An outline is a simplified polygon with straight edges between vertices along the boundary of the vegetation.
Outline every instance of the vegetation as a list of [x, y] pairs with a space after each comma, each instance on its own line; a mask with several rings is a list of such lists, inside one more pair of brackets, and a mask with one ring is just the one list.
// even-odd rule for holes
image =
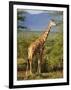
[[[44, 54], [43, 57], [44, 55], [43, 59], [43, 63], [41, 67], [44, 67], [42, 68], [41, 69], [43, 74], [44, 73], [50, 73], [47, 75], [47, 78], [49, 74], [50, 75], [51, 72], [55, 74], [56, 76], [57, 74], [56, 75], [57, 71], [59, 73], [59, 71], [62, 72], [63, 68], [63, 33], [61, 32], [51, 32], [45, 44]], [[24, 74], [23, 76], [25, 75], [26, 68], [27, 56], [27, 52], [28, 46], [40, 36], [41, 32], [37, 32], [31, 31], [32, 32], [24, 31], [26, 32], [20, 31], [18, 33], [17, 44], [17, 48], [18, 52], [17, 50], [18, 65], [18, 72], [21, 72], [19, 73], [23, 72]], [[33, 61], [32, 66], [33, 67], [32, 72], [35, 73], [37, 72], [37, 66], [38, 68], [37, 63], [37, 55], [36, 55]], [[61, 78], [62, 74], [63, 73], [61, 73], [57, 75], [60, 75]], [[54, 79], [54, 75], [52, 77], [51, 75], [51, 79], [53, 77]], [[22, 78], [22, 77], [20, 77], [19, 75], [18, 80], [19, 78], [19, 77]], [[56, 70], [56, 73], [53, 72], [55, 72]]]

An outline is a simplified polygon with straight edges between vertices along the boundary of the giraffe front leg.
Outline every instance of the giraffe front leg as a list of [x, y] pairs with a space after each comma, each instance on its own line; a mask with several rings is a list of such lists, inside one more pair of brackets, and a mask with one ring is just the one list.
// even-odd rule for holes
[[44, 48], [43, 46], [40, 50], [40, 55], [39, 66], [39, 73], [41, 73], [42, 66], [43, 60], [43, 54]]
[[43, 62], [44, 53], [43, 55], [44, 51], [44, 47], [43, 46], [40, 50], [40, 61], [42, 65], [44, 61]]
[[38, 74], [42, 73], [41, 72], [41, 66], [40, 59], [38, 59]]
[[33, 62], [29, 61], [30, 65], [30, 75], [32, 75], [32, 63]]

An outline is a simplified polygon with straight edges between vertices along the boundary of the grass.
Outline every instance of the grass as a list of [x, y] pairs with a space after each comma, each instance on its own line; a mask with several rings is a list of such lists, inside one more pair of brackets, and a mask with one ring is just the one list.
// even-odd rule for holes
[[[58, 71], [53, 71], [39, 74], [36, 72], [31, 74], [33, 75], [30, 75], [29, 72], [28, 70], [28, 76], [27, 74], [28, 78], [26, 79], [30, 80], [34, 80], [45, 79], [50, 79], [63, 78], [63, 70], [56, 70]], [[18, 66], [17, 64], [17, 80], [25, 80], [26, 78], [26, 67], [25, 69], [26, 65], [23, 59], [18, 59], [17, 62]]]
[[[30, 80], [34, 80], [37, 79], [35, 80], [44, 79], [52, 79], [63, 78], [63, 71], [52, 71], [54, 72], [41, 73], [42, 74], [34, 73], [31, 75], [28, 74], [28, 78], [26, 79]], [[18, 72], [17, 76], [18, 74], [17, 79], [20, 80], [25, 80], [26, 78], [25, 71], [18, 71]]]

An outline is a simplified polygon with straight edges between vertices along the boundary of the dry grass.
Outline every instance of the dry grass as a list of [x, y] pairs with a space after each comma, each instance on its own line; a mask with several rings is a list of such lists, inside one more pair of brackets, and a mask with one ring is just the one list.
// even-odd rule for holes
[[[52, 72], [42, 73], [41, 74], [35, 73], [34, 75], [34, 73], [31, 75], [30, 76], [28, 72], [28, 77], [27, 78], [28, 80], [32, 80], [33, 78], [33, 80], [38, 79], [36, 80], [41, 79], [50, 79], [63, 78], [63, 71], [56, 71]], [[20, 80], [25, 80], [26, 79], [26, 75], [24, 71], [18, 71], [17, 75], [17, 79]]]
[[[42, 73], [39, 75], [37, 72], [32, 74], [32, 75], [29, 74], [29, 70], [28, 72], [27, 77], [28, 80], [32, 80], [33, 78], [33, 80], [38, 79], [36, 80], [41, 79], [50, 79], [63, 78], [63, 70], [58, 70], [60, 71], [54, 71], [50, 72]], [[17, 63], [19, 69], [17, 69], [17, 80], [25, 80], [26, 78], [26, 70], [25, 65], [26, 65], [23, 59], [19, 59], [18, 58]]]

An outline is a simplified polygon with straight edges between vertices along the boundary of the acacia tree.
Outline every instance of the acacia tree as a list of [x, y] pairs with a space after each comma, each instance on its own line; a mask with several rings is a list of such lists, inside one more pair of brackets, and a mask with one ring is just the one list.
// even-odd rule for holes
[[27, 13], [23, 10], [18, 9], [17, 12], [17, 26], [18, 30], [20, 28], [26, 29], [28, 27], [24, 26], [24, 23], [22, 26], [21, 22], [24, 22], [26, 18], [25, 14]]

